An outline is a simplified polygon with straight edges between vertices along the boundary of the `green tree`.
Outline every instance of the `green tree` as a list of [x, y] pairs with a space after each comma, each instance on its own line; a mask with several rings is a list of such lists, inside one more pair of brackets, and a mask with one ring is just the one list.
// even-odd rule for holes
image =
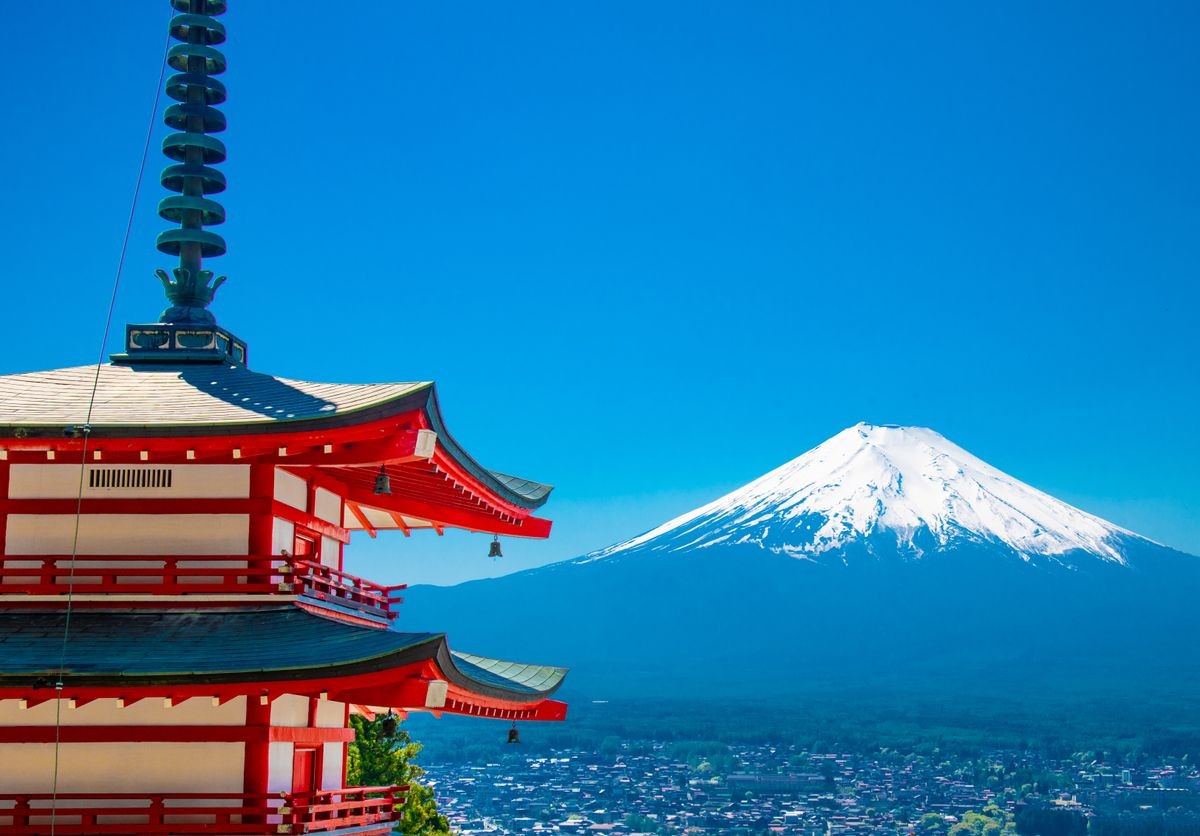
[[932, 834], [945, 833], [947, 829], [947, 824], [945, 819], [942, 815], [930, 812], [923, 815], [918, 823], [916, 827], [916, 832], [924, 834]]
[[406, 730], [398, 727], [390, 737], [384, 733], [384, 717], [372, 721], [357, 715], [352, 715], [351, 724], [355, 731], [355, 739], [349, 744], [347, 778], [350, 786], [408, 785], [409, 788], [396, 831], [405, 834], [450, 834], [448, 820], [439, 813], [431, 790], [419, 782], [425, 771], [413, 762], [423, 746], [413, 741]]
[[624, 822], [626, 827], [633, 832], [650, 833], [659, 833], [661, 829], [657, 821], [646, 816], [632, 813], [626, 815]]

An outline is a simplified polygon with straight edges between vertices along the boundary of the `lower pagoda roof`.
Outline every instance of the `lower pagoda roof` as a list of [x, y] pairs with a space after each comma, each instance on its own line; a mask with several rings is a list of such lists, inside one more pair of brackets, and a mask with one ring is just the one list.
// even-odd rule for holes
[[19, 689], [53, 699], [60, 661], [65, 659], [62, 697], [93, 699], [111, 695], [136, 696], [134, 689], [182, 695], [321, 692], [341, 701], [402, 709], [426, 709], [504, 717], [520, 715], [529, 719], [560, 719], [566, 706], [548, 699], [559, 687], [566, 673], [565, 668], [503, 661], [451, 651], [443, 634], [357, 626], [319, 615], [294, 605], [239, 609], [83, 610], [72, 612], [64, 655], [63, 641], [67, 615], [63, 610], [0, 612], [0, 690]]

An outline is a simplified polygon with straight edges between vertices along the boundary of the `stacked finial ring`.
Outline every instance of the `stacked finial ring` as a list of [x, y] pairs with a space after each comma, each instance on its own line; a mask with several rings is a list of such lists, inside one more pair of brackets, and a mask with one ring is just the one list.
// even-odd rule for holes
[[170, 22], [170, 36], [181, 42], [168, 49], [167, 64], [177, 72], [166, 81], [166, 94], [177, 102], [166, 109], [165, 123], [175, 131], [163, 139], [163, 154], [176, 163], [165, 167], [160, 177], [163, 187], [178, 194], [166, 197], [158, 205], [159, 216], [181, 226], [158, 234], [157, 249], [181, 259], [173, 281], [163, 278], [165, 288], [174, 307], [163, 313], [173, 320], [212, 319], [205, 308], [211, 300], [215, 285], [210, 286], [211, 273], [201, 270], [202, 258], [223, 255], [227, 249], [224, 237], [204, 228], [225, 222], [224, 205], [207, 196], [225, 191], [226, 177], [214, 166], [226, 160], [226, 146], [212, 134], [226, 130], [225, 115], [216, 107], [227, 99], [224, 85], [214, 77], [226, 71], [226, 57], [215, 47], [226, 40], [225, 26], [215, 18], [226, 11], [226, 0], [169, 0], [177, 13]]

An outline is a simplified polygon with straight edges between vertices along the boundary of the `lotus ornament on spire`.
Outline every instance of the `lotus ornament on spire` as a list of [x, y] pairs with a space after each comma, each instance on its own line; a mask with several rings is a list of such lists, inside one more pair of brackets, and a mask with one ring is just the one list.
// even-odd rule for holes
[[214, 315], [206, 308], [212, 301], [217, 290], [226, 280], [225, 276], [214, 278], [213, 271], [205, 270], [193, 271], [183, 267], [173, 269], [174, 276], [173, 280], [163, 268], [155, 271], [162, 284], [166, 295], [171, 305], [160, 314], [160, 321], [167, 323], [198, 323], [211, 324], [215, 322]]

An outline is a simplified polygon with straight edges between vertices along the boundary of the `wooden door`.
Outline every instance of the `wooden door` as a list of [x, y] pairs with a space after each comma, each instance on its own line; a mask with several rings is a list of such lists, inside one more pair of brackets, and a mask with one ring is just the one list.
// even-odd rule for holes
[[316, 749], [295, 747], [294, 751], [292, 787], [292, 793], [310, 793], [317, 789], [316, 779], [317, 753]]

